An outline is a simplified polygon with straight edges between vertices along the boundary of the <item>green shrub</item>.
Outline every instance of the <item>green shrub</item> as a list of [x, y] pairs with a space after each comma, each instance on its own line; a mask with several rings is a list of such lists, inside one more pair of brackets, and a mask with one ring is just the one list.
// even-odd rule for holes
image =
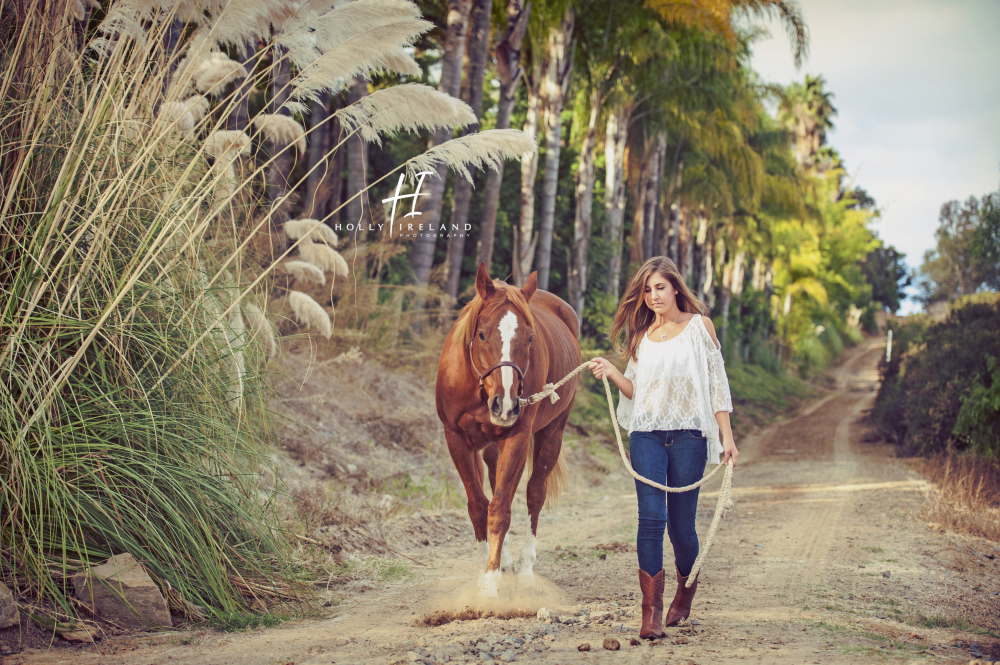
[[811, 335], [800, 340], [796, 346], [793, 360], [801, 377], [806, 378], [827, 366], [830, 361], [830, 353], [818, 337]]
[[770, 373], [776, 375], [781, 373], [781, 362], [771, 345], [758, 337], [753, 337], [750, 343], [750, 357], [753, 363], [761, 367]]
[[[989, 423], [991, 402], [983, 403], [993, 397], [993, 374], [988, 360], [990, 356], [1000, 356], [1000, 301], [992, 304], [979, 302], [953, 308], [946, 321], [928, 326], [926, 317], [911, 317], [901, 325], [895, 322], [889, 324], [894, 333], [892, 357], [887, 364], [884, 359], [879, 363], [882, 382], [872, 415], [883, 430], [892, 435], [904, 451], [925, 453], [970, 450], [997, 452], [996, 444], [982, 438], [980, 423]], [[964, 406], [965, 411], [959, 435], [955, 432]]]
[[987, 356], [988, 375], [985, 380], [977, 379], [971, 393], [963, 398], [953, 433], [967, 444], [970, 450], [983, 457], [995, 457], [1000, 455], [1000, 364], [995, 356]]
[[825, 329], [818, 337], [827, 349], [829, 356], [836, 358], [840, 356], [844, 350], [844, 343], [840, 334], [836, 328], [831, 326]]

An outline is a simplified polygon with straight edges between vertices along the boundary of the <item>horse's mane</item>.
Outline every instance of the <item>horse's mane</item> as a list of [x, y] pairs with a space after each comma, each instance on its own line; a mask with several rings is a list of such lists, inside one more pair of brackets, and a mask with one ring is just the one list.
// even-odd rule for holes
[[[529, 326], [534, 329], [534, 319], [528, 303], [519, 289], [494, 278], [493, 283], [497, 291], [492, 300], [498, 306], [504, 303], [509, 303], [524, 316]], [[469, 344], [475, 331], [476, 322], [485, 302], [477, 292], [473, 299], [464, 307], [456, 324], [458, 336], [465, 344]]]

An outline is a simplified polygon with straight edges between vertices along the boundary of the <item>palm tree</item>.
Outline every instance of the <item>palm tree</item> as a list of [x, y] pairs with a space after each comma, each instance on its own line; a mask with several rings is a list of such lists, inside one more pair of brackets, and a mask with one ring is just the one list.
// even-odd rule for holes
[[544, 107], [545, 163], [537, 255], [538, 288], [548, 289], [556, 194], [557, 189], [562, 126], [561, 116], [571, 79], [574, 47], [573, 34], [575, 23], [575, 13], [571, 5], [566, 10], [560, 23], [549, 31], [547, 43], [542, 63]]
[[[360, 135], [356, 134], [348, 139], [346, 147], [347, 185], [347, 191], [353, 193], [365, 190], [367, 178], [368, 158], [367, 143]], [[346, 234], [348, 246], [353, 246], [356, 240], [357, 230], [365, 220], [365, 210], [364, 206], [367, 196], [351, 196], [346, 205], [344, 212], [345, 222], [354, 225], [355, 232]], [[360, 77], [352, 82], [348, 92], [348, 105], [358, 103], [368, 95], [368, 82]]]
[[[467, 41], [467, 62], [464, 82], [462, 86], [462, 98], [479, 118], [482, 108], [483, 84], [489, 40], [492, 0], [474, 0], [471, 16], [471, 24]], [[448, 246], [445, 292], [454, 299], [457, 295], [459, 279], [461, 272], [465, 243], [464, 227], [467, 220], [472, 187], [472, 183], [465, 179], [458, 179], [455, 184], [450, 236]], [[471, 133], [479, 129], [478, 123], [463, 130], [463, 134]]]
[[[504, 31], [499, 38], [495, 49], [497, 74], [500, 84], [496, 125], [496, 129], [509, 129], [510, 119], [516, 98], [516, 91], [524, 73], [520, 65], [522, 43], [526, 33], [531, 11], [531, 3], [524, 4], [522, 0], [507, 0], [507, 19]], [[480, 236], [477, 246], [477, 264], [484, 261], [488, 271], [491, 265], [500, 190], [504, 170], [502, 164], [499, 169], [488, 171], [484, 193], [483, 215], [480, 227]]]
[[[595, 165], [598, 123], [604, 118], [609, 100], [654, 57], [670, 51], [670, 41], [650, 12], [642, 7], [641, 0], [635, 0], [627, 5], [607, 0], [595, 0], [589, 3], [581, 3], [577, 28], [577, 56], [582, 62], [577, 106], [588, 120], [583, 132], [576, 179], [576, 206], [573, 235], [572, 260], [568, 282], [569, 301], [578, 315], [582, 317], [588, 274], [589, 249], [593, 214], [593, 194], [596, 177]], [[616, 183], [618, 174], [612, 178]]]
[[[463, 58], [468, 29], [468, 22], [471, 5], [470, 0], [449, 0], [447, 4], [447, 19], [441, 73], [438, 89], [456, 98], [460, 97]], [[437, 234], [433, 231], [420, 234], [414, 239], [410, 253], [410, 265], [417, 284], [427, 284], [433, 262]], [[438, 228], [446, 182], [447, 168], [442, 165], [437, 168], [436, 177], [429, 176], [426, 185], [428, 196], [422, 210], [421, 222], [427, 229]], [[428, 150], [445, 142], [452, 137], [454, 130], [442, 129], [433, 133], [428, 142]]]
[[822, 76], [814, 77], [806, 74], [804, 84], [794, 83], [789, 86], [779, 108], [779, 114], [788, 130], [794, 131], [796, 154], [800, 165], [815, 165], [817, 156], [826, 142], [826, 132], [834, 127], [832, 117], [837, 116], [837, 110], [832, 103], [834, 94], [825, 90], [826, 82]]

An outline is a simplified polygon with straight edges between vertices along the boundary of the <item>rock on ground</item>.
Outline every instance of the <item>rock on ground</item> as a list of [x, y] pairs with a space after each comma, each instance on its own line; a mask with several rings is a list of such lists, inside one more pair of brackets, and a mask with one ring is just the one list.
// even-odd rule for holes
[[0, 628], [7, 628], [19, 624], [19, 614], [12, 592], [0, 581]]
[[171, 627], [171, 619], [166, 601], [153, 581], [132, 555], [126, 553], [112, 557], [104, 563], [76, 575], [72, 579], [78, 598], [92, 608], [98, 616], [112, 620], [126, 627], [140, 629], [156, 626]]

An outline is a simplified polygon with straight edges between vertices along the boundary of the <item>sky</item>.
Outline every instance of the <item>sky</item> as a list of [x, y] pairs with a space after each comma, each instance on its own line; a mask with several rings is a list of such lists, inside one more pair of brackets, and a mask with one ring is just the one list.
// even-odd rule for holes
[[[838, 113], [827, 141], [839, 151], [850, 176], [876, 200], [882, 217], [873, 224], [877, 234], [906, 255], [907, 263], [914, 268], [920, 265], [925, 250], [933, 248], [941, 205], [950, 200], [977, 197], [1000, 188], [1000, 0], [798, 0], [810, 33], [809, 56], [796, 71], [786, 33], [777, 21], [770, 22], [771, 37], [755, 43], [752, 66], [767, 81], [785, 85], [808, 74], [824, 76]], [[909, 299], [900, 314], [920, 310], [920, 305]]]

